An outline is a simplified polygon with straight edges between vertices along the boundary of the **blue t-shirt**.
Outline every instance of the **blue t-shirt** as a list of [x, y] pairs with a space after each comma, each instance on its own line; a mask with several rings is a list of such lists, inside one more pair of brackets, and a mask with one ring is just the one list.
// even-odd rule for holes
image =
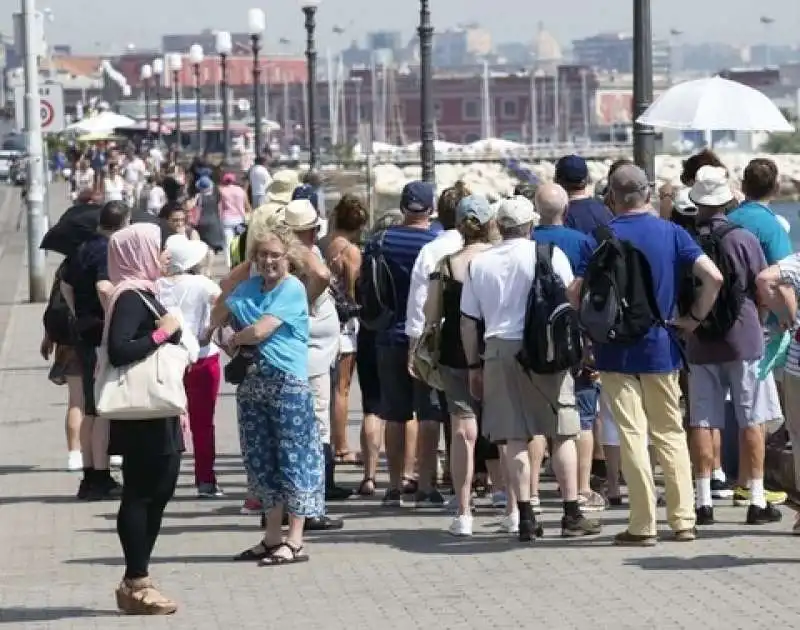
[[[635, 213], [616, 217], [609, 225], [614, 234], [619, 238], [630, 242], [643, 253], [649, 262], [653, 276], [656, 301], [664, 319], [670, 319], [675, 311], [679, 280], [687, 266], [691, 266], [703, 253], [696, 241], [680, 226], [647, 213]], [[674, 338], [663, 327], [654, 327], [641, 341], [630, 346], [621, 346], [606, 344], [597, 344], [595, 348], [596, 365], [599, 371], [633, 374], [673, 372], [681, 367], [681, 356]], [[581, 261], [576, 271], [576, 277], [583, 277], [595, 247], [595, 239], [590, 239], [582, 248]]]
[[259, 352], [263, 361], [271, 366], [302, 379], [308, 379], [308, 350], [309, 328], [308, 297], [305, 288], [301, 281], [294, 276], [289, 276], [269, 292], [264, 292], [262, 276], [254, 276], [245, 282], [241, 283], [227, 299], [226, 304], [239, 323], [244, 327], [252, 325], [266, 315], [271, 315], [283, 323], [264, 341], [259, 346]]
[[[402, 226], [393, 226], [386, 229], [383, 239], [382, 252], [391, 272], [395, 287], [397, 301], [394, 308], [396, 316], [394, 324], [386, 331], [379, 332], [376, 336], [376, 344], [384, 346], [404, 345], [408, 343], [408, 338], [405, 333], [406, 310], [410, 287], [410, 279], [414, 264], [419, 253], [423, 246], [437, 238], [437, 233], [429, 229], [424, 229]], [[367, 245], [364, 256], [368, 256], [375, 250], [380, 239], [380, 235], [376, 235]]]
[[433, 221], [430, 226], [430, 231], [431, 231], [438, 235], [439, 234], [445, 231], [445, 230], [442, 224], [438, 221]]
[[746, 201], [728, 215], [728, 220], [739, 225], [754, 234], [757, 238], [762, 248], [768, 265], [772, 265], [792, 254], [792, 248], [789, 235], [779, 222], [771, 209], [764, 204], [754, 201]]
[[608, 207], [601, 201], [593, 197], [589, 197], [570, 201], [565, 216], [564, 225], [588, 235], [592, 235], [598, 227], [607, 225], [613, 220], [614, 216]]
[[580, 263], [581, 257], [581, 251], [583, 246], [590, 243], [589, 238], [581, 232], [561, 225], [540, 225], [535, 228], [532, 235], [534, 240], [541, 243], [552, 243], [563, 251], [569, 260], [571, 266], [574, 273]]

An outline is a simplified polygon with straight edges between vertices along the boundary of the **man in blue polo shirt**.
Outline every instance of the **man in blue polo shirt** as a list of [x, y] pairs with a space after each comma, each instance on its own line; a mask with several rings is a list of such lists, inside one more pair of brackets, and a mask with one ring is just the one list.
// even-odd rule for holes
[[613, 215], [608, 207], [600, 200], [595, 197], [591, 188], [588, 167], [584, 158], [576, 155], [568, 155], [563, 157], [557, 162], [555, 170], [555, 182], [562, 186], [567, 192], [569, 196], [569, 205], [564, 222], [565, 226], [579, 231], [585, 234], [593, 234], [597, 228], [606, 225], [613, 219]]
[[[431, 229], [431, 215], [435, 208], [435, 192], [432, 185], [421, 181], [414, 181], [406, 185], [402, 192], [400, 207], [404, 217], [403, 224], [390, 227], [367, 245], [364, 255], [365, 261], [381, 252], [391, 272], [395, 291], [394, 320], [387, 330], [379, 331], [376, 336], [377, 358], [381, 400], [381, 418], [386, 422], [385, 440], [389, 471], [390, 487], [383, 500], [385, 506], [402, 506], [404, 490], [410, 490], [408, 480], [414, 469], [410, 467], [416, 454], [419, 458], [419, 487], [415, 499], [417, 504], [440, 505], [445, 501], [432, 485], [436, 472], [437, 452], [443, 412], [440, 396], [423, 382], [411, 376], [408, 369], [409, 339], [405, 331], [407, 306], [412, 270], [421, 248], [438, 237]], [[419, 453], [417, 449], [416, 432], [411, 424], [415, 415], [419, 425]]]
[[[681, 354], [672, 332], [654, 325], [642, 340], [630, 345], [595, 343], [596, 366], [600, 374], [603, 400], [611, 411], [613, 421], [619, 430], [622, 468], [629, 490], [630, 515], [628, 528], [615, 537], [615, 545], [651, 546], [656, 544], [656, 497], [647, 442], [649, 434], [664, 473], [668, 521], [677, 541], [695, 540], [695, 514], [691, 466], [680, 404], [679, 374]], [[620, 240], [628, 241], [642, 253], [649, 263], [655, 300], [663, 317], [668, 319], [676, 309], [678, 269], [688, 267], [701, 282], [700, 289], [689, 314], [670, 323], [680, 331], [691, 332], [705, 319], [714, 303], [723, 280], [720, 271], [683, 228], [653, 215], [650, 206], [650, 187], [644, 170], [632, 165], [625, 165], [616, 170], [609, 180], [610, 195], [616, 217], [608, 226]], [[595, 247], [592, 243], [583, 249], [581, 261], [569, 293], [574, 304], [578, 303], [583, 281]]]

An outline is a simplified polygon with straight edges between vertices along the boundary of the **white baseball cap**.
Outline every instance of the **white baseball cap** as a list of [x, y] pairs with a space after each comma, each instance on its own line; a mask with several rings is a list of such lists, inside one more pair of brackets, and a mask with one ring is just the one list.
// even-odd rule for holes
[[499, 226], [506, 227], [512, 227], [521, 226], [535, 221], [537, 217], [533, 203], [525, 197], [521, 196], [514, 196], [500, 202], [497, 210], [496, 221]]
[[166, 242], [165, 249], [170, 258], [169, 267], [169, 273], [184, 273], [192, 269], [202, 262], [209, 252], [208, 246], [202, 241], [188, 239], [185, 235], [177, 234], [169, 237]]

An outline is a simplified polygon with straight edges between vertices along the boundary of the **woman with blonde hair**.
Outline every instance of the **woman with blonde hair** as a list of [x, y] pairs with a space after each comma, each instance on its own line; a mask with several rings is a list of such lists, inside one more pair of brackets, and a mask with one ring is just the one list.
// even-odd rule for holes
[[[308, 379], [309, 298], [303, 283], [292, 272], [302, 275], [304, 258], [299, 242], [292, 232], [281, 225], [253, 234], [253, 249], [249, 258], [257, 273], [237, 286], [217, 302], [212, 314], [212, 324], [219, 327], [231, 322], [236, 331], [230, 339], [230, 347], [243, 349], [251, 358], [236, 377], [230, 370], [228, 379], [238, 381], [237, 400], [241, 448], [250, 488], [267, 512], [264, 540], [235, 557], [240, 561], [258, 561], [261, 566], [274, 566], [308, 561], [303, 546], [304, 519], [320, 516], [324, 511], [323, 459], [319, 428], [314, 411], [314, 402]], [[284, 539], [281, 529], [284, 511], [289, 513], [289, 532]]]

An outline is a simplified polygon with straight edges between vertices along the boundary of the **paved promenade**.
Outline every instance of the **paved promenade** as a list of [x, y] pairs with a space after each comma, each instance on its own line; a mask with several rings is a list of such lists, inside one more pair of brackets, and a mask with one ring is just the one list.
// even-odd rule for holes
[[[121, 618], [115, 610], [113, 592], [124, 570], [115, 529], [116, 504], [76, 502], [77, 475], [62, 471], [66, 462], [63, 426], [65, 390], [47, 382], [48, 367], [38, 355], [43, 305], [25, 305], [27, 273], [22, 236], [11, 229], [0, 236], [0, 536], [0, 629], [114, 630], [131, 628], [216, 629], [444, 630], [541, 628], [594, 630], [794, 628], [800, 618], [800, 540], [791, 536], [791, 514], [787, 509], [783, 524], [746, 529], [742, 508], [717, 507], [718, 525], [703, 529], [695, 544], [677, 544], [667, 539], [653, 549], [614, 549], [610, 539], [626, 525], [624, 509], [603, 513], [604, 535], [592, 540], [563, 541], [558, 537], [559, 503], [551, 483], [544, 497], [545, 538], [529, 548], [494, 533], [500, 515], [485, 507], [477, 513], [474, 538], [457, 540], [445, 533], [450, 517], [438, 511], [383, 510], [377, 500], [351, 500], [330, 509], [347, 520], [344, 531], [309, 535], [310, 563], [275, 569], [230, 563], [230, 556], [260, 540], [257, 519], [238, 515], [245, 488], [238, 452], [232, 391], [226, 387], [217, 412], [220, 479], [229, 496], [220, 501], [200, 501], [193, 494], [190, 455], [186, 457], [176, 499], [169, 505], [152, 567], [153, 578], [182, 605], [174, 618]], [[358, 468], [340, 469], [339, 482], [355, 486], [360, 478]], [[14, 213], [0, 188], [0, 221]], [[357, 445], [358, 407], [351, 406], [352, 444]]]

